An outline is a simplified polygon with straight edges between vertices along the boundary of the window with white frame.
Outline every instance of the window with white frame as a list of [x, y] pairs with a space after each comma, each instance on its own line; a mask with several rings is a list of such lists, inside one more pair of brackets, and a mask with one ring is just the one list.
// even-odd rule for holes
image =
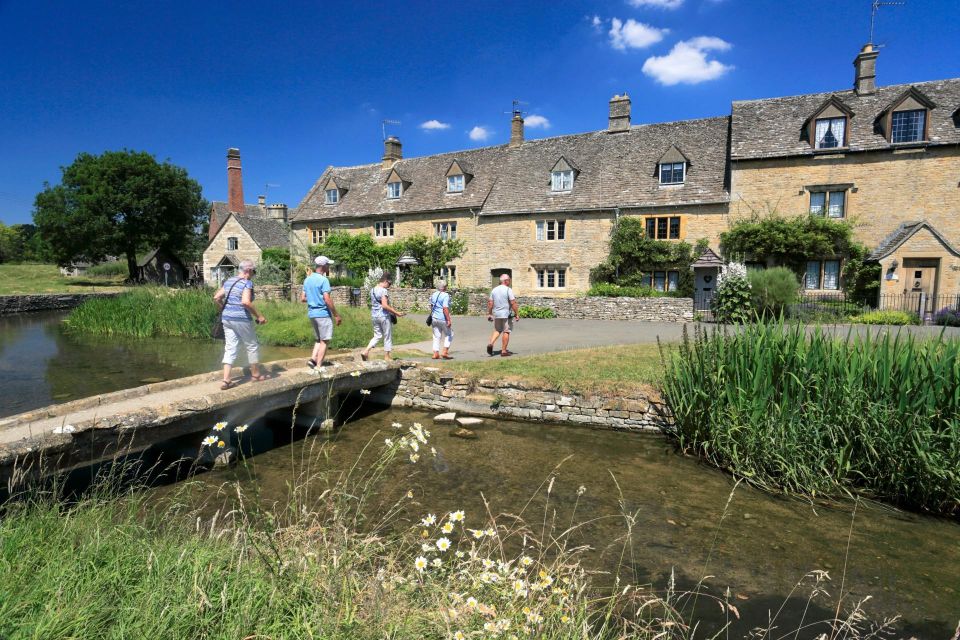
[[318, 228], [311, 228], [310, 230], [311, 244], [321, 244], [325, 243], [329, 236], [330, 232], [330, 227], [320, 227]]
[[325, 190], [325, 204], [337, 204], [339, 200], [339, 190], [335, 188]]
[[835, 218], [841, 218], [845, 217], [845, 198], [846, 192], [842, 190], [835, 191], [811, 191], [809, 212], [813, 215], [824, 216]]
[[227, 237], [227, 251], [234, 251], [238, 250], [238, 237]]
[[538, 220], [536, 223], [536, 237], [537, 241], [554, 241], [565, 240], [565, 220]]
[[560, 267], [536, 267], [537, 281], [537, 287], [543, 289], [556, 289], [565, 288], [566, 282], [566, 268]]
[[675, 163], [662, 163], [659, 165], [660, 173], [660, 184], [683, 184], [685, 177], [685, 162], [677, 162]]
[[679, 286], [679, 271], [660, 270], [656, 270], [644, 273], [642, 280], [642, 284], [661, 292], [676, 291]]
[[891, 142], [896, 143], [911, 142], [915, 142], [924, 140], [925, 130], [926, 110], [921, 109], [919, 110], [896, 111], [892, 114], [891, 125]]
[[440, 267], [438, 271], [437, 276], [447, 281], [448, 284], [453, 284], [456, 279], [456, 265], [445, 265], [447, 266]]
[[456, 239], [457, 235], [457, 222], [442, 222], [440, 223], [434, 223], [434, 234], [435, 238], [439, 238], [444, 240], [451, 239]]
[[387, 199], [397, 199], [401, 197], [402, 193], [402, 182], [391, 182], [387, 184]]
[[647, 217], [645, 223], [646, 236], [651, 239], [663, 240], [680, 239], [681, 231], [681, 218], [678, 216], [660, 216], [656, 217]]
[[826, 260], [822, 261], [808, 261], [804, 281], [804, 288], [810, 290], [822, 289], [827, 290], [838, 290], [840, 282], [840, 260]]
[[375, 222], [375, 237], [394, 237], [394, 220], [389, 220], [387, 221], [381, 221]]
[[551, 172], [551, 190], [557, 192], [571, 191], [573, 188], [574, 177], [573, 170], [561, 170]]
[[845, 141], [846, 117], [817, 118], [815, 125], [815, 149], [825, 149], [841, 147], [845, 146]]
[[447, 191], [450, 193], [456, 193], [463, 192], [465, 187], [465, 176], [461, 173], [456, 175], [451, 175], [447, 177]]

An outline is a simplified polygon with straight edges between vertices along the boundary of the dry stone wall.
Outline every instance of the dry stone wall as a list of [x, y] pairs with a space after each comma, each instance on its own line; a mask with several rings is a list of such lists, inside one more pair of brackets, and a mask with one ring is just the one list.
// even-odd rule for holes
[[0, 296], [0, 315], [7, 315], [32, 312], [69, 309], [75, 308], [87, 300], [95, 298], [118, 296], [120, 292], [104, 292], [99, 293], [55, 294], [9, 295]]
[[661, 432], [670, 430], [672, 424], [666, 407], [655, 393], [630, 397], [587, 397], [541, 389], [525, 383], [482, 379], [474, 381], [436, 368], [413, 365], [403, 365], [398, 381], [393, 384], [373, 390], [372, 400], [386, 404], [478, 416], [498, 417], [589, 426], [596, 428], [643, 432]]

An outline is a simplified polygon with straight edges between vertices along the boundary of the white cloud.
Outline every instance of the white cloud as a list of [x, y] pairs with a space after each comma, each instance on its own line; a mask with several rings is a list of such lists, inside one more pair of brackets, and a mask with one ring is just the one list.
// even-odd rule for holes
[[669, 29], [659, 29], [637, 21], [633, 19], [629, 19], [624, 22], [614, 17], [611, 21], [611, 28], [609, 32], [611, 46], [616, 49], [623, 50], [630, 48], [645, 48], [662, 40], [665, 34], [669, 33]]
[[598, 15], [594, 15], [591, 20], [591, 24], [595, 31], [599, 33], [601, 29], [603, 22]]
[[529, 115], [524, 120], [525, 127], [549, 129], [551, 124], [548, 118], [540, 115]]
[[435, 119], [431, 119], [420, 124], [420, 128], [426, 131], [431, 131], [444, 130], [449, 129], [451, 125], [449, 123], [445, 123]]
[[694, 84], [718, 78], [734, 68], [733, 66], [724, 64], [715, 59], [708, 60], [708, 51], [725, 51], [730, 49], [732, 45], [717, 37], [700, 36], [689, 40], [678, 42], [666, 56], [653, 56], [647, 59], [642, 68], [643, 73], [653, 78], [659, 83], [669, 86], [681, 83]]
[[684, 0], [627, 0], [627, 3], [637, 8], [646, 7], [652, 7], [664, 9], [675, 9], [679, 7], [683, 4]]
[[470, 139], [474, 141], [485, 141], [492, 135], [492, 131], [486, 127], [477, 125], [473, 127], [468, 134]]

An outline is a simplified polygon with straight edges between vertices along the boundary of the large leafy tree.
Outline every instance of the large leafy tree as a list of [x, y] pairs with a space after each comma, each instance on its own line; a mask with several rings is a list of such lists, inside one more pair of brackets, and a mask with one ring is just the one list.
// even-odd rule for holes
[[188, 176], [185, 170], [167, 162], [159, 163], [151, 154], [124, 150], [94, 155], [81, 152], [70, 166], [62, 168], [62, 182], [54, 186], [47, 185], [36, 197], [34, 219], [40, 233], [51, 249], [54, 258], [60, 265], [79, 260], [98, 262], [110, 255], [125, 256], [131, 273], [136, 273], [136, 252], [152, 246], [161, 246], [176, 251], [188, 246], [208, 208], [199, 184]]

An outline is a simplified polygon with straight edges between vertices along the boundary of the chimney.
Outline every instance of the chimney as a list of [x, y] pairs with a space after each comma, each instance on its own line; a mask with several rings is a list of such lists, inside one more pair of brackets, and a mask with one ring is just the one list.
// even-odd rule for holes
[[518, 109], [514, 109], [511, 124], [511, 134], [509, 143], [509, 147], [516, 147], [522, 145], [524, 138], [524, 120], [521, 113]]
[[389, 136], [384, 142], [384, 155], [382, 159], [382, 168], [388, 170], [392, 168], [394, 164], [402, 158], [402, 145], [399, 139], [394, 136]]
[[259, 195], [258, 198], [258, 207], [260, 208], [261, 214], [265, 213], [266, 207], [266, 199], [265, 195]]
[[267, 216], [270, 219], [278, 220], [283, 222], [287, 222], [287, 217], [288, 209], [287, 204], [277, 203], [266, 206]]
[[244, 213], [244, 202], [240, 154], [239, 149], [235, 148], [229, 148], [227, 154], [228, 192], [228, 211], [236, 213]]
[[614, 95], [609, 102], [608, 132], [612, 133], [628, 131], [630, 127], [631, 115], [631, 100], [625, 92], [622, 96], [618, 95]]
[[855, 69], [855, 75], [854, 90], [859, 95], [870, 95], [875, 93], [876, 89], [875, 81], [876, 71], [876, 62], [879, 52], [871, 43], [867, 43], [861, 50], [853, 62]]

